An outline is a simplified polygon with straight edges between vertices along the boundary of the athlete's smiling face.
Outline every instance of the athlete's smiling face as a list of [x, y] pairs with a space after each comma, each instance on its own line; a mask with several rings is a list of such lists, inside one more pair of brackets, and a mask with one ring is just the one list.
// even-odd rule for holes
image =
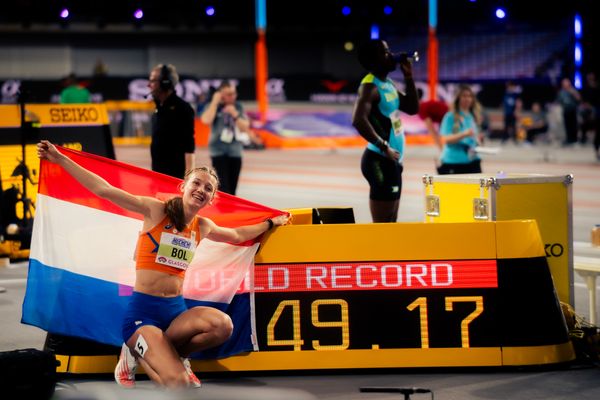
[[190, 204], [201, 208], [207, 205], [213, 199], [217, 189], [218, 184], [217, 182], [217, 178], [207, 171], [203, 169], [196, 169], [189, 174], [186, 178], [182, 189], [183, 193], [183, 198], [184, 204]]

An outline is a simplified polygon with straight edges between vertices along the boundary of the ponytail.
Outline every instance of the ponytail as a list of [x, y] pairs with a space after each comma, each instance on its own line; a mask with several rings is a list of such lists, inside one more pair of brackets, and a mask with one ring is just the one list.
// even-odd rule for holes
[[175, 226], [178, 231], [182, 231], [186, 228], [183, 206], [183, 201], [182, 197], [174, 197], [165, 202], [165, 212], [170, 220]]

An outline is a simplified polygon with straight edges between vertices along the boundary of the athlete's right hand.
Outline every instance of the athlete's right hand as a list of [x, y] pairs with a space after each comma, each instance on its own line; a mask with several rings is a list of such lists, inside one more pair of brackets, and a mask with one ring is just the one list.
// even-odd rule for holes
[[44, 159], [49, 161], [55, 163], [60, 159], [61, 154], [52, 143], [47, 140], [41, 140], [37, 145], [37, 154], [40, 159]]
[[396, 150], [389, 146], [386, 149], [385, 153], [387, 157], [395, 161], [398, 161], [400, 157], [400, 153]]

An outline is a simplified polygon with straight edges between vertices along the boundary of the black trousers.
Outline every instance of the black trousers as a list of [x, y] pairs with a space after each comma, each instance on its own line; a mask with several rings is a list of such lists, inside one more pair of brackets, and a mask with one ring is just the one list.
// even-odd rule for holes
[[242, 165], [242, 157], [219, 156], [211, 157], [213, 169], [215, 167], [219, 181], [219, 190], [229, 194], [235, 195]]
[[476, 159], [469, 163], [465, 164], [441, 164], [437, 169], [438, 174], [442, 175], [449, 174], [457, 174], [478, 173], [482, 173], [481, 164], [481, 159]]
[[563, 109], [563, 117], [564, 125], [566, 133], [566, 143], [576, 143], [577, 141], [578, 131], [577, 110], [570, 110], [564, 111]]

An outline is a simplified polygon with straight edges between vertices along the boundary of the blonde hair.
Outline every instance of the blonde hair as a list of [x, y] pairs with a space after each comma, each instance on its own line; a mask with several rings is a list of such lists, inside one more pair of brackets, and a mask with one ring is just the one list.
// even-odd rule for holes
[[[165, 202], [165, 208], [164, 210], [170, 220], [175, 226], [177, 230], [182, 231], [185, 229], [185, 221], [183, 205], [183, 199], [181, 196], [177, 196], [170, 199]], [[183, 185], [185, 185], [193, 174], [198, 171], [206, 173], [213, 177], [216, 180], [215, 193], [219, 185], [219, 180], [215, 169], [207, 166], [201, 166], [187, 171], [184, 176], [184, 180]]]
[[471, 94], [473, 101], [470, 107], [469, 106], [469, 111], [473, 116], [477, 125], [480, 126], [482, 121], [482, 114], [481, 105], [477, 99], [471, 87], [467, 85], [460, 85], [453, 103], [454, 120], [452, 132], [455, 133], [459, 131], [460, 117], [459, 113], [460, 111], [460, 99], [461, 95], [465, 92], [469, 92]]

